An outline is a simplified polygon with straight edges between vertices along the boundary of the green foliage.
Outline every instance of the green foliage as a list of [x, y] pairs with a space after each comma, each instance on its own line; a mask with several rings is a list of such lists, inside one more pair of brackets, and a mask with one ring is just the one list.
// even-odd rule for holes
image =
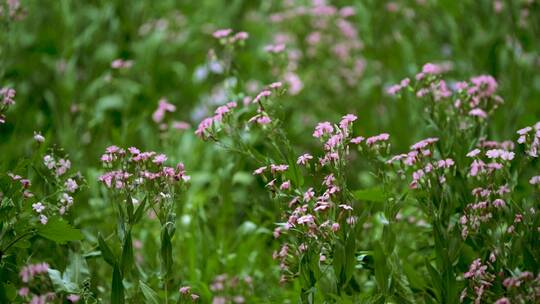
[[70, 241], [78, 241], [83, 239], [84, 237], [80, 230], [74, 228], [68, 223], [60, 218], [51, 218], [49, 222], [38, 229], [38, 234], [43, 237], [53, 241], [59, 244], [64, 244]]

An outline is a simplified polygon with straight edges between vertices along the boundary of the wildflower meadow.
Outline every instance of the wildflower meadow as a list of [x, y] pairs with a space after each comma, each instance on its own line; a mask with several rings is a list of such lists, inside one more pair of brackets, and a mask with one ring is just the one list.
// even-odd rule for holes
[[0, 303], [166, 303], [328, 303], [517, 304], [540, 303], [540, 0], [259, 0], [140, 1], [0, 0]]

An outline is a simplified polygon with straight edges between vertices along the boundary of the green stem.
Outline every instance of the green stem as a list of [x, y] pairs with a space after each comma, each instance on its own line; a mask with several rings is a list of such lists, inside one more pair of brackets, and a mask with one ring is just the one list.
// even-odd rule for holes
[[[7, 252], [8, 249], [14, 245], [19, 241], [28, 235], [32, 234], [35, 232], [32, 230], [30, 231], [28, 231], [15, 239], [8, 244], [5, 249], [0, 250], [0, 252]], [[1, 259], [1, 255], [0, 257]]]

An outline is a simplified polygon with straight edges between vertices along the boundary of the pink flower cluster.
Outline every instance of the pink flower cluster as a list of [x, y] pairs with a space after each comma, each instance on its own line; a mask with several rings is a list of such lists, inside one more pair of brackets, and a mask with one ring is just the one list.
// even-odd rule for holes
[[[481, 259], [475, 259], [471, 264], [468, 271], [464, 274], [464, 278], [468, 280], [471, 288], [474, 292], [474, 303], [477, 304], [483, 303], [482, 299], [487, 289], [492, 286], [495, 276], [487, 271], [488, 267], [487, 265], [482, 264]], [[463, 302], [467, 296], [467, 287], [461, 292], [460, 302]]]
[[46, 263], [39, 263], [37, 264], [31, 264], [24, 266], [21, 270], [19, 274], [23, 282], [26, 283], [30, 282], [34, 277], [38, 275], [47, 273], [50, 266]]
[[5, 87], [7, 88], [1, 88], [0, 91], [0, 124], [6, 123], [5, 122], [5, 117], [4, 113], [6, 112], [9, 107], [15, 104], [15, 100], [14, 100], [16, 93], [15, 89]]
[[217, 39], [219, 39], [221, 43], [226, 44], [233, 44], [237, 42], [242, 42], [248, 39], [250, 35], [246, 32], [238, 32], [234, 34], [233, 33], [232, 29], [226, 28], [228, 29], [220, 29], [213, 32], [212, 36]]
[[[353, 86], [357, 84], [364, 72], [366, 64], [360, 53], [364, 46], [359, 36], [358, 30], [351, 19], [356, 13], [355, 9], [349, 6], [339, 9], [322, 1], [313, 1], [309, 6], [297, 5], [285, 6], [283, 10], [270, 15], [270, 21], [282, 26], [282, 31], [275, 34], [274, 44], [267, 46], [266, 50], [271, 53], [283, 53], [287, 44], [286, 56], [288, 60], [286, 73], [294, 73], [298, 66], [298, 59], [303, 57], [314, 58], [328, 58], [338, 63], [336, 68], [346, 85]], [[306, 35], [292, 31], [289, 25], [294, 19], [308, 20], [307, 24], [311, 25], [310, 32]]]
[[132, 60], [116, 59], [115, 60], [111, 62], [111, 68], [114, 69], [128, 69], [132, 67], [133, 63], [133, 61]]
[[440, 140], [437, 138], [428, 138], [411, 145], [409, 153], [407, 153], [396, 155], [385, 162], [388, 164], [398, 163], [400, 168], [400, 172], [411, 171], [412, 180], [408, 186], [412, 189], [430, 189], [435, 184], [443, 185], [446, 181], [446, 175], [453, 172], [450, 170], [454, 167], [455, 163], [451, 158], [436, 160], [432, 160], [433, 154], [432, 147]]
[[[267, 186], [276, 198], [282, 198], [287, 201], [289, 208], [284, 215], [285, 222], [279, 225], [274, 231], [274, 237], [279, 238], [284, 234], [292, 234], [296, 240], [292, 243], [284, 242], [280, 250], [274, 253], [274, 258], [279, 260], [283, 275], [281, 281], [286, 282], [290, 276], [289, 267], [296, 264], [296, 261], [302, 253], [308, 250], [320, 250], [320, 262], [325, 263], [327, 255], [332, 253], [331, 241], [344, 226], [351, 227], [355, 225], [358, 219], [353, 215], [354, 208], [351, 201], [344, 200], [342, 193], [342, 182], [334, 173], [340, 162], [345, 162], [350, 148], [350, 143], [359, 144], [363, 143], [363, 137], [351, 137], [352, 125], [357, 119], [357, 115], [348, 114], [342, 117], [338, 124], [333, 125], [329, 122], [318, 123], [312, 136], [319, 139], [323, 146], [324, 156], [319, 158], [319, 162], [313, 162], [314, 157], [307, 152], [298, 157], [296, 164], [303, 167], [307, 170], [313, 170], [319, 174], [328, 170], [322, 179], [318, 191], [313, 187], [301, 188], [291, 182], [290, 177], [291, 171], [289, 165], [283, 164], [272, 164], [256, 169], [253, 174], [262, 176], [267, 181]], [[378, 135], [370, 144], [364, 147], [369, 150], [375, 150], [376, 143], [388, 140], [388, 134]]]
[[106, 150], [101, 159], [105, 167], [110, 168], [119, 167], [122, 169], [116, 170], [112, 170], [101, 175], [99, 179], [107, 188], [120, 190], [123, 189], [132, 189], [142, 185], [146, 182], [155, 182], [159, 184], [170, 182], [186, 182], [191, 178], [186, 174], [183, 163], [178, 163], [175, 168], [169, 167], [163, 165], [167, 158], [165, 154], [158, 154], [154, 151], [142, 152], [138, 149], [134, 147], [130, 147], [127, 152], [123, 149], [116, 146], [109, 146]]
[[[469, 82], [464, 81], [456, 83], [451, 90], [445, 81], [438, 76], [452, 68], [450, 64], [440, 64], [442, 65], [428, 63], [423, 66], [422, 71], [416, 75], [416, 82], [414, 89], [418, 98], [429, 96], [436, 102], [450, 101], [444, 104], [447, 108], [446, 112], [451, 113], [456, 113], [462, 116], [484, 119], [504, 101], [500, 96], [495, 95], [498, 85], [496, 81], [492, 76], [486, 75], [482, 75], [471, 78]], [[409, 78], [405, 78], [398, 84], [390, 86], [387, 90], [388, 95], [395, 95], [408, 86], [412, 89]]]
[[520, 144], [525, 146], [526, 152], [530, 157], [537, 158], [540, 145], [540, 122], [537, 122], [535, 125], [526, 127], [521, 129], [516, 132], [519, 136], [517, 141], [519, 145]]
[[215, 111], [213, 116], [204, 119], [199, 123], [198, 127], [195, 132], [196, 135], [204, 139], [211, 137], [213, 137], [213, 132], [212, 127], [220, 124], [224, 118], [231, 114], [232, 110], [237, 107], [237, 102], [231, 101], [224, 105], [218, 107]]
[[171, 112], [171, 113], [176, 111], [176, 106], [168, 102], [169, 101], [165, 98], [161, 98], [158, 103], [158, 107], [154, 112], [152, 115], [152, 119], [157, 123], [161, 123], [165, 117], [165, 116], [167, 112]]
[[60, 158], [59, 160], [55, 159], [54, 155], [45, 155], [43, 159], [44, 164], [49, 170], [53, 171], [56, 176], [59, 177], [63, 176], [71, 167], [71, 163], [69, 159]]
[[249, 276], [242, 276], [244, 277], [234, 276], [230, 277], [227, 273], [216, 276], [210, 285], [209, 290], [213, 292], [212, 304], [222, 304], [231, 303], [240, 304], [247, 303], [245, 297], [247, 293], [251, 293], [253, 286], [253, 279]]
[[497, 258], [493, 252], [492, 252], [487, 263], [483, 264], [481, 259], [474, 260], [469, 267], [469, 269], [463, 276], [467, 281], [469, 286], [464, 289], [461, 294], [460, 302], [463, 302], [468, 296], [467, 292], [470, 288], [474, 293], [471, 297], [475, 304], [485, 303], [489, 301], [490, 293], [489, 289], [496, 285], [500, 285], [495, 281], [498, 279], [502, 280], [502, 286], [505, 296], [498, 298], [494, 303], [499, 304], [522, 303], [537, 303], [540, 299], [540, 273], [536, 277], [531, 271], [525, 271], [514, 273], [506, 278], [502, 270], [496, 275], [490, 272]]
[[430, 76], [436, 76], [447, 72], [451, 70], [452, 68], [452, 64], [447, 62], [437, 64], [431, 63], [427, 63], [423, 65], [422, 70], [420, 73], [416, 74], [415, 78], [418, 82]]
[[184, 286], [179, 289], [180, 297], [189, 297], [194, 302], [198, 300], [199, 299], [199, 295], [192, 292], [190, 286]]

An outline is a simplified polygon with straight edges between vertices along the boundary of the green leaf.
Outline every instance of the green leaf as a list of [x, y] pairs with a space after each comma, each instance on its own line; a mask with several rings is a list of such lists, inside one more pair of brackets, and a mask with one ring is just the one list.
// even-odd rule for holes
[[133, 218], [133, 223], [137, 223], [142, 217], [142, 216], [144, 213], [145, 208], [146, 204], [146, 196], [140, 203], [136, 210], [134, 215]]
[[50, 268], [49, 270], [48, 268], [48, 274], [50, 279], [53, 284], [54, 288], [56, 292], [61, 292], [76, 293], [78, 289], [78, 285], [74, 283], [69, 280], [65, 276], [63, 277], [60, 271], [55, 269]]
[[345, 248], [345, 259], [344, 263], [345, 281], [348, 282], [351, 278], [354, 272], [356, 264], [356, 255], [355, 257], [356, 249], [356, 239], [354, 235], [350, 234], [347, 239], [346, 241]]
[[104, 259], [109, 265], [114, 266], [116, 263], [116, 259], [113, 253], [102, 236], [100, 232], [98, 235], [98, 244], [102, 255]]
[[378, 286], [382, 293], [386, 295], [388, 288], [388, 278], [391, 276], [387, 268], [386, 261], [386, 256], [380, 243], [381, 242], [374, 242], [374, 255], [373, 253], [374, 262], [375, 276]]
[[122, 281], [122, 275], [119, 268], [117, 264], [115, 264], [114, 267], [112, 280], [111, 295], [111, 304], [123, 304], [124, 302], [124, 289]]
[[336, 242], [335, 249], [334, 248], [333, 266], [336, 277], [337, 275], [338, 281], [344, 281], [345, 277], [343, 269], [345, 262], [345, 249], [341, 242]]
[[158, 297], [157, 293], [150, 287], [144, 283], [145, 282], [139, 280], [139, 283], [140, 289], [144, 296], [146, 300], [146, 303], [157, 304], [159, 304]]
[[81, 230], [73, 228], [70, 224], [59, 218], [51, 218], [47, 224], [38, 228], [38, 234], [42, 236], [59, 244], [64, 244], [69, 241], [83, 240], [84, 236], [80, 231]]
[[363, 201], [382, 202], [386, 201], [385, 200], [385, 196], [383, 191], [381, 187], [374, 187], [372, 188], [364, 189], [353, 191], [353, 195], [355, 199]]
[[1, 283], [0, 286], [0, 300], [7, 301], [10, 303], [14, 301], [17, 295], [17, 290], [13, 285], [12, 283]]
[[63, 275], [64, 280], [67, 280], [74, 283], [78, 285], [82, 284], [84, 280], [90, 277], [90, 273], [85, 258], [81, 255], [77, 253], [70, 252], [69, 257], [70, 262], [65, 271]]
[[172, 256], [172, 245], [168, 230], [166, 226], [165, 225], [162, 229], [161, 238], [161, 257], [162, 273], [165, 277], [169, 274], [172, 269], [172, 263], [173, 265]]
[[131, 232], [129, 229], [125, 235], [123, 247], [122, 249], [121, 264], [122, 273], [125, 275], [131, 270], [133, 265], [134, 265], [133, 248], [132, 241]]

